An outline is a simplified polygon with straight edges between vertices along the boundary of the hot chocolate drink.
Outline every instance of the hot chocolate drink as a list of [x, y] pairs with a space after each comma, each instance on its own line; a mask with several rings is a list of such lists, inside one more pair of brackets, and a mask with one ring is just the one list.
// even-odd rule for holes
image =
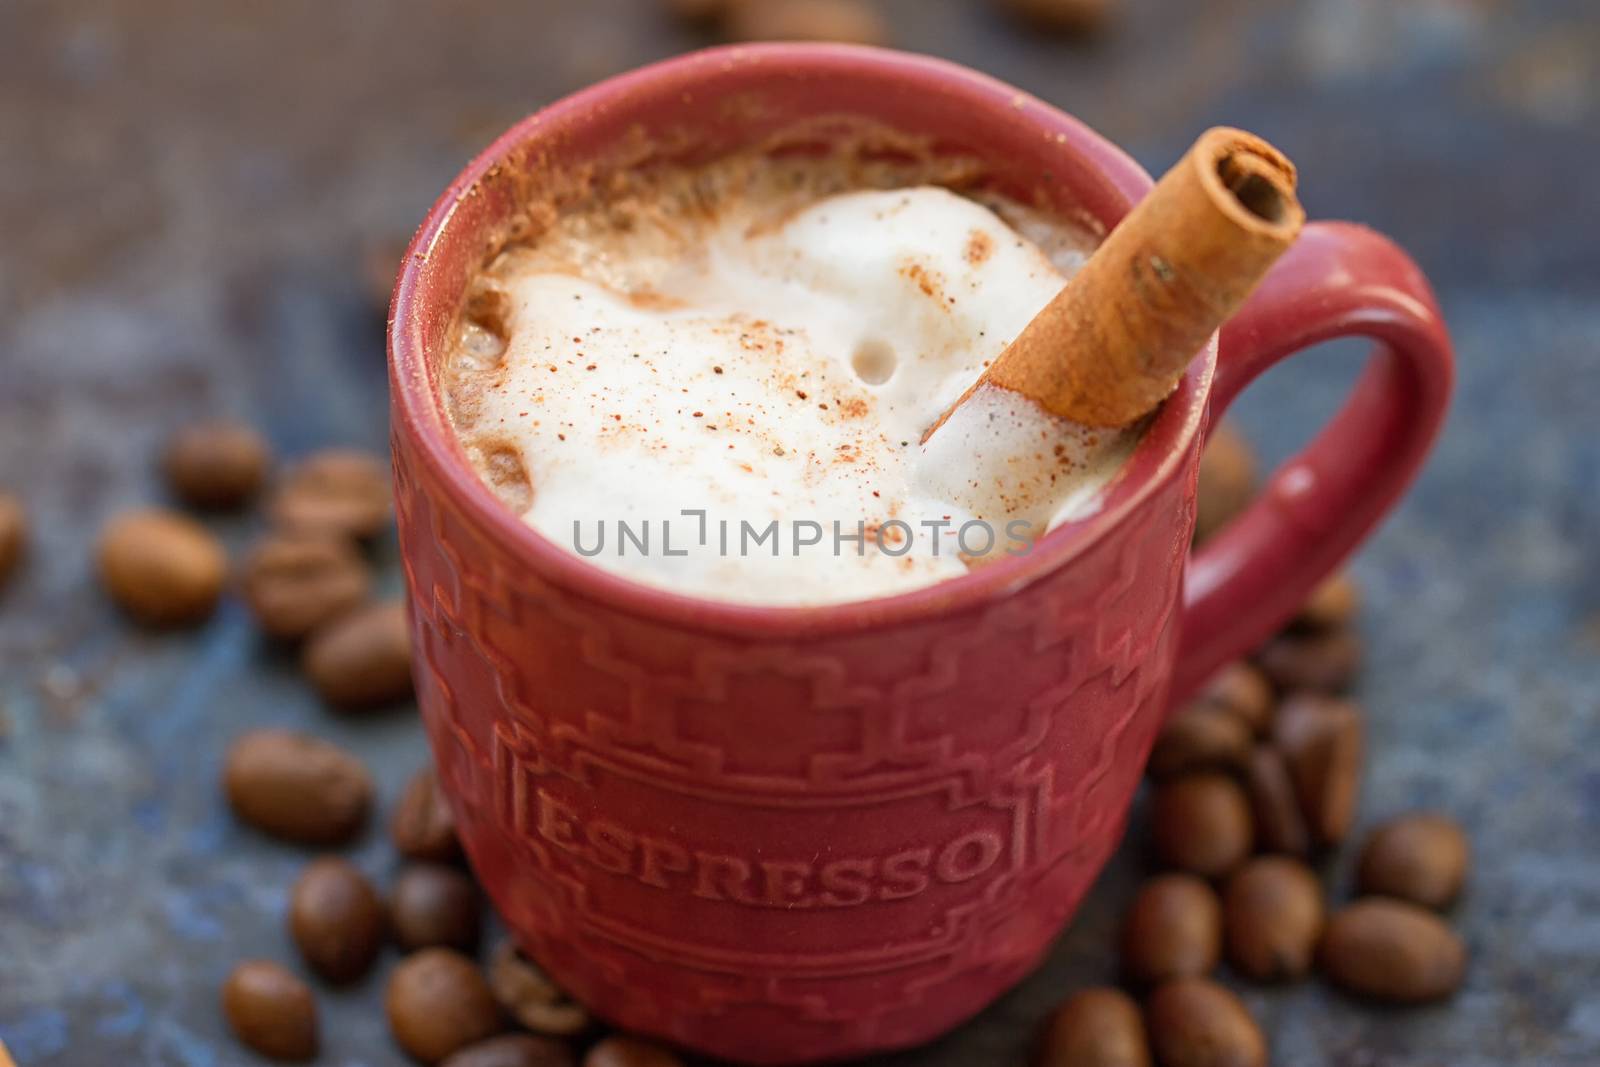
[[482, 479], [531, 527], [603, 568], [680, 592], [740, 603], [819, 604], [890, 595], [953, 577], [986, 560], [1022, 553], [1049, 528], [1090, 514], [1138, 435], [1136, 430], [1092, 430], [1047, 413], [1016, 392], [982, 387], [924, 444], [925, 433], [1083, 263], [1097, 240], [1087, 229], [956, 181], [957, 171], [796, 156], [752, 156], [621, 180], [532, 219], [527, 233], [498, 252], [473, 281], [442, 378], [453, 427]]

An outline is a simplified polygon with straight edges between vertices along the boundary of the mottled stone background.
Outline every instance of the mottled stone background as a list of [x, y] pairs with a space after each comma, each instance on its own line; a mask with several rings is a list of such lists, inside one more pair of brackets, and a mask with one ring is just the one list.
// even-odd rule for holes
[[[143, 637], [117, 621], [88, 577], [89, 541], [107, 514], [160, 495], [149, 457], [168, 427], [189, 416], [226, 412], [257, 420], [288, 455], [328, 442], [385, 443], [381, 328], [358, 279], [363, 246], [408, 231], [463, 160], [521, 114], [597, 78], [704, 42], [639, 1], [331, 0], [0, 0], [0, 484], [25, 496], [36, 518], [36, 552], [0, 607], [0, 1035], [22, 1065], [245, 1065], [216, 1013], [216, 983], [241, 954], [290, 958], [280, 914], [302, 856], [235, 827], [217, 800], [217, 762], [230, 736], [264, 722], [315, 727], [369, 758], [389, 800], [424, 753], [410, 717], [335, 722], [318, 709], [289, 663], [262, 649], [237, 602], [194, 636]], [[1577, 1067], [1600, 1062], [1600, 284], [1600, 3], [1576, 0], [1123, 0], [1114, 32], [1091, 46], [1029, 40], [977, 0], [886, 0], [898, 44], [988, 69], [1083, 117], [1159, 170], [1205, 125], [1225, 121], [1260, 130], [1299, 161], [1312, 215], [1362, 219], [1399, 237], [1434, 277], [1459, 344], [1462, 384], [1448, 433], [1415, 492], [1355, 564], [1369, 594], [1370, 664], [1360, 690], [1373, 719], [1366, 820], [1424, 803], [1452, 811], [1468, 824], [1482, 859], [1459, 915], [1475, 954], [1468, 986], [1450, 1007], [1397, 1013], [1360, 1007], [1315, 985], [1249, 993], [1284, 1064], [1354, 1067]], [[1068, 987], [1111, 976], [1110, 931], [1145, 861], [1135, 835], [1040, 975], [940, 1045], [892, 1061], [946, 1067], [1017, 1063], [1033, 1026]], [[1336, 346], [1274, 373], [1245, 399], [1241, 420], [1268, 453], [1284, 455], [1332, 405], [1359, 363], [1359, 348]], [[324, 998], [327, 1065], [395, 1064], [372, 984]], [[356, 858], [381, 877], [392, 860], [374, 836]], [[252, 536], [243, 520], [222, 528], [234, 547]]]

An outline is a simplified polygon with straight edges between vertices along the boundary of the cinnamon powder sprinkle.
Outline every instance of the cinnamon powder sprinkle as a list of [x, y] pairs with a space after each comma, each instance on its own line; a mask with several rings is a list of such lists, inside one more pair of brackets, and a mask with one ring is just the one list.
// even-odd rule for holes
[[975, 229], [970, 233], [965, 249], [965, 258], [970, 265], [977, 266], [988, 260], [994, 251], [994, 241], [985, 231]]
[[[898, 417], [901, 392], [872, 390], [868, 372], [870, 360], [847, 345], [837, 352], [821, 351], [831, 345], [813, 345], [804, 326], [796, 328], [742, 314], [730, 314], [695, 326], [735, 361], [731, 371], [726, 364], [709, 365], [695, 358], [683, 369], [641, 332], [642, 344], [652, 344], [652, 361], [643, 363], [643, 345], [574, 318], [550, 332], [531, 330], [517, 398], [511, 399], [510, 384], [484, 376], [483, 389], [498, 393], [500, 404], [519, 402], [547, 416], [554, 401], [573, 396], [573, 405], [556, 417], [571, 415], [575, 437], [555, 433], [559, 441], [587, 449], [590, 440], [612, 460], [635, 454], [644, 462], [678, 463], [678, 452], [711, 447], [682, 426], [682, 398], [703, 399], [727, 408], [713, 425], [708, 411], [691, 408], [691, 417], [711, 433], [727, 425], [723, 449], [736, 452], [730, 465], [712, 464], [718, 478], [731, 474], [745, 483], [748, 500], [785, 502], [792, 492], [787, 483], [797, 480], [800, 491], [826, 496], [834, 488], [821, 483], [852, 481], [851, 491], [873, 502], [856, 509], [867, 528], [894, 547], [905, 543], [903, 530], [881, 526], [903, 511], [915, 522], [917, 506], [899, 496], [908, 491], [898, 476], [913, 442], [900, 439], [898, 454], [894, 450], [900, 426], [878, 428], [878, 413]], [[583, 204], [550, 235], [516, 250], [517, 256], [487, 270], [520, 281], [521, 272], [552, 264], [555, 271], [592, 281], [645, 310], [676, 310], [681, 302], [652, 290], [655, 259], [645, 254], [637, 271], [632, 264], [591, 280], [581, 263], [567, 264], [560, 256], [585, 249], [591, 223], [606, 237], [617, 229], [605, 200], [593, 211]], [[964, 226], [950, 234], [952, 259], [947, 273], [939, 269], [947, 260], [930, 261], [911, 254], [885, 265], [896, 297], [925, 312], [928, 301], [954, 315], [958, 295], [979, 294], [973, 268], [994, 261], [1008, 252], [1005, 240]], [[676, 241], [697, 238], [701, 227], [718, 227], [722, 204], [709, 195], [701, 220], [699, 201], [686, 201], [685, 217], [671, 216], [666, 221], [685, 223], [685, 235], [645, 233], [640, 239], [644, 253], [677, 249]], [[545, 383], [529, 375], [542, 358], [553, 375], [564, 366], [597, 372], [598, 356], [588, 360], [582, 344], [590, 344], [610, 360], [605, 383]], [[629, 386], [612, 384], [611, 377], [628, 366], [615, 360], [630, 357], [642, 364], [631, 373], [648, 404], [634, 414], [599, 412], [600, 401], [633, 400]], [[1070, 467], [1048, 461], [1053, 442], [1039, 443], [1040, 465], [1061, 470], [1063, 482], [1071, 477]], [[678, 375], [707, 373], [731, 379], [717, 387], [700, 377], [692, 390]], [[502, 412], [514, 412], [524, 428], [532, 413], [507, 404], [491, 412], [508, 424]], [[559, 464], [581, 462], [563, 453], [542, 461]], [[789, 450], [775, 439], [794, 433], [798, 447]], [[894, 564], [909, 571], [919, 566], [920, 555]], [[921, 357], [909, 349], [891, 352], [889, 359]], [[812, 405], [802, 381], [817, 388], [819, 403]], [[582, 310], [561, 300], [560, 316]], [[781, 399], [785, 390], [802, 403], [799, 409]], [[1035, 476], [1053, 481], [1055, 474], [1041, 469]], [[560, 340], [573, 328], [586, 336]], [[985, 485], [984, 490], [996, 496], [1005, 490]], [[624, 198], [622, 216], [635, 208]], [[869, 485], [874, 480], [891, 487], [885, 490]], [[871, 573], [881, 577], [886, 563]], [[979, 302], [967, 296], [969, 310]], [[780, 464], [761, 457], [781, 457]], [[536, 448], [529, 457], [540, 462]], [[1056, 444], [1056, 457], [1066, 450]]]

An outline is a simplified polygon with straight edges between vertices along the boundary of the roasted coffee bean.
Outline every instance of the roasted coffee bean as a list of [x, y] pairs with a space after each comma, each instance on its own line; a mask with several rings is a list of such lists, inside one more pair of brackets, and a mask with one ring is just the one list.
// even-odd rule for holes
[[1143, 1022], [1137, 1004], [1126, 994], [1114, 988], [1090, 988], [1075, 993], [1058, 1008], [1046, 1025], [1035, 1060], [1035, 1067], [1150, 1067], [1151, 1059]]
[[1286, 700], [1279, 710], [1274, 729], [1274, 741], [1289, 767], [1302, 813], [1316, 843], [1330, 846], [1344, 840], [1353, 822], [1357, 806], [1364, 749], [1364, 721], [1359, 707], [1347, 701], [1310, 694], [1301, 694]]
[[1434, 913], [1410, 902], [1377, 897], [1362, 899], [1335, 913], [1329, 923], [1318, 954], [1321, 968], [1334, 983], [1351, 992], [1388, 1003], [1420, 1003], [1452, 996], [1464, 979], [1467, 949], [1459, 936]]
[[568, 1045], [553, 1038], [526, 1034], [506, 1034], [473, 1044], [453, 1054], [443, 1061], [442, 1067], [577, 1067], [577, 1056]]
[[1304, 857], [1311, 852], [1311, 839], [1289, 769], [1281, 753], [1270, 745], [1258, 745], [1252, 752], [1246, 769], [1245, 784], [1255, 827], [1255, 845], [1258, 851]]
[[396, 849], [407, 858], [426, 862], [449, 863], [459, 859], [461, 854], [453, 814], [440, 788], [434, 768], [428, 766], [418, 771], [409, 782], [390, 820], [390, 834]]
[[1444, 816], [1428, 813], [1417, 813], [1396, 818], [1378, 827], [1368, 839], [1362, 851], [1358, 872], [1358, 886], [1362, 893], [1395, 897], [1438, 910], [1446, 908], [1455, 901], [1464, 883], [1469, 863], [1470, 848], [1466, 835], [1456, 823]]
[[1363, 644], [1358, 634], [1348, 628], [1307, 634], [1287, 633], [1273, 639], [1258, 652], [1256, 659], [1261, 669], [1281, 692], [1305, 690], [1334, 694], [1344, 692], [1356, 678], [1363, 656]]
[[212, 422], [189, 426], [178, 431], [169, 439], [162, 457], [162, 467], [171, 491], [183, 503], [199, 509], [224, 511], [240, 508], [256, 495], [265, 481], [271, 462], [270, 449], [262, 436], [249, 426], [230, 422]]
[[400, 600], [369, 605], [342, 618], [315, 634], [307, 645], [303, 659], [304, 670], [323, 699], [338, 710], [359, 711], [383, 707], [409, 698], [413, 692], [409, 630], [405, 606]]
[[1288, 857], [1270, 856], [1253, 859], [1231, 877], [1224, 892], [1225, 927], [1229, 961], [1238, 972], [1257, 980], [1276, 981], [1300, 978], [1310, 971], [1325, 921], [1322, 887], [1313, 872], [1301, 861]]
[[1209, 979], [1187, 978], [1166, 982], [1154, 992], [1146, 1004], [1145, 1017], [1151, 1044], [1160, 1067], [1265, 1067], [1268, 1058], [1265, 1038], [1244, 1004], [1235, 994]]
[[1209, 433], [1200, 459], [1195, 540], [1204, 542], [1230, 522], [1248, 506], [1256, 492], [1256, 459], [1252, 448], [1232, 424], [1224, 422]]
[[368, 879], [351, 863], [339, 857], [325, 857], [314, 861], [303, 870], [291, 893], [289, 919], [291, 935], [308, 965], [328, 981], [339, 984], [354, 982], [367, 974], [383, 945], [386, 929], [384, 906]]
[[26, 553], [29, 536], [29, 530], [26, 512], [20, 500], [11, 494], [0, 492], [0, 587], [4, 586]]
[[104, 585], [115, 602], [135, 621], [153, 627], [174, 627], [198, 624], [212, 614], [227, 578], [227, 557], [219, 541], [202, 526], [183, 515], [154, 509], [129, 511], [114, 518], [102, 531], [98, 549], [98, 566]]
[[1213, 708], [1226, 711], [1243, 721], [1256, 737], [1266, 737], [1270, 732], [1276, 701], [1271, 683], [1255, 666], [1243, 661], [1237, 661], [1221, 669], [1191, 704], [1192, 708]]
[[390, 898], [390, 914], [397, 943], [406, 951], [438, 946], [453, 948], [469, 954], [476, 950], [480, 933], [480, 904], [476, 886], [469, 878], [454, 868], [433, 864], [417, 864], [406, 868], [397, 879]]
[[1112, 7], [1112, 0], [999, 0], [1000, 6], [1009, 13], [1025, 21], [1031, 26], [1048, 32], [1071, 34], [1086, 34], [1100, 29], [1106, 21]]
[[1176, 778], [1157, 787], [1154, 797], [1152, 823], [1157, 854], [1167, 865], [1209, 878], [1219, 878], [1237, 868], [1250, 854], [1252, 842], [1252, 821], [1247, 799], [1238, 782], [1223, 774], [1203, 773]]
[[882, 44], [890, 35], [888, 25], [875, 9], [860, 0], [735, 0], [728, 12], [727, 32], [732, 39], [740, 41], [824, 41], [861, 44]]
[[262, 1055], [278, 1060], [301, 1061], [312, 1059], [318, 1051], [318, 1028], [317, 1007], [311, 990], [304, 982], [278, 963], [262, 960], [250, 960], [239, 963], [225, 979], [221, 995], [223, 1011], [230, 1027], [241, 1042]]
[[1341, 573], [1325, 580], [1316, 588], [1292, 621], [1294, 628], [1304, 631], [1326, 631], [1345, 627], [1353, 623], [1360, 610], [1360, 590], [1354, 579], [1347, 573]]
[[271, 515], [283, 528], [361, 540], [374, 536], [390, 521], [391, 490], [388, 470], [380, 460], [366, 453], [344, 449], [331, 449], [311, 455], [288, 474], [272, 499]]
[[385, 1011], [392, 1033], [403, 1050], [425, 1064], [435, 1064], [460, 1050], [501, 1032], [506, 1027], [504, 1018], [479, 969], [470, 959], [448, 948], [428, 948], [404, 958], [391, 975], [385, 993]]
[[587, 1010], [558, 987], [537, 965], [517, 951], [513, 944], [508, 941], [499, 945], [493, 955], [488, 970], [489, 983], [496, 1000], [520, 1025], [536, 1033], [558, 1036], [572, 1036], [587, 1030], [593, 1022]]
[[365, 767], [353, 756], [328, 741], [282, 729], [260, 729], [239, 737], [229, 750], [224, 767], [224, 788], [232, 809], [242, 821], [276, 838], [313, 845], [335, 845], [351, 841], [364, 827], [371, 805], [372, 783]]
[[276, 640], [298, 640], [358, 607], [368, 596], [372, 581], [369, 567], [347, 540], [323, 535], [281, 534], [268, 537], [252, 550], [241, 571], [242, 591], [262, 631]]
[[1124, 973], [1138, 983], [1155, 984], [1171, 978], [1201, 976], [1211, 973], [1219, 962], [1222, 943], [1222, 908], [1210, 884], [1193, 875], [1178, 873], [1158, 876], [1143, 883], [1125, 917], [1121, 935], [1121, 956]]
[[1226, 711], [1207, 705], [1184, 710], [1168, 721], [1157, 738], [1146, 769], [1157, 782], [1195, 771], [1216, 770], [1235, 772], [1242, 770], [1249, 757], [1252, 746], [1252, 736], [1246, 722]]
[[683, 1062], [677, 1055], [658, 1045], [631, 1036], [613, 1035], [602, 1040], [591, 1049], [583, 1061], [583, 1067], [684, 1067]]

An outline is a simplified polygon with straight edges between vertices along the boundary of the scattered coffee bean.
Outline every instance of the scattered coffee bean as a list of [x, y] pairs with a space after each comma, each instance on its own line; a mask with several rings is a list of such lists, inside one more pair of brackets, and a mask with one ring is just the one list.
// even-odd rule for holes
[[1251, 854], [1252, 826], [1249, 804], [1241, 787], [1231, 778], [1223, 774], [1203, 773], [1176, 778], [1157, 787], [1154, 797], [1152, 820], [1156, 851], [1166, 865], [1210, 878], [1220, 878], [1238, 867]]
[[[1224, 422], [1211, 431], [1200, 459], [1197, 507], [1196, 542], [1204, 542], [1230, 522], [1248, 506], [1256, 492], [1256, 459], [1252, 448], [1231, 423]], [[1049, 0], [1041, 0], [1041, 7], [1049, 6]], [[1028, 0], [1016, 0], [1019, 8]]]
[[1240, 771], [1247, 761], [1252, 747], [1252, 735], [1245, 722], [1227, 711], [1211, 706], [1197, 706], [1180, 712], [1167, 722], [1157, 739], [1146, 770], [1157, 782], [1184, 774], [1205, 770]]
[[253, 549], [241, 570], [242, 591], [262, 631], [274, 639], [294, 641], [352, 611], [367, 599], [372, 577], [365, 561], [346, 539], [313, 535], [282, 534], [270, 536]]
[[1438, 814], [1418, 813], [1394, 819], [1378, 827], [1369, 838], [1362, 851], [1358, 872], [1359, 892], [1400, 898], [1436, 910], [1447, 908], [1459, 896], [1469, 864], [1470, 847], [1465, 834], [1455, 822]]
[[1355, 679], [1363, 657], [1363, 643], [1354, 630], [1340, 629], [1310, 634], [1286, 633], [1272, 640], [1259, 651], [1256, 658], [1259, 667], [1282, 692], [1308, 690], [1326, 693], [1343, 693]]
[[16, 569], [26, 551], [29, 537], [26, 511], [18, 497], [0, 491], [0, 586], [4, 585]]
[[1360, 708], [1347, 701], [1310, 694], [1301, 694], [1286, 700], [1279, 710], [1273, 737], [1289, 768], [1303, 815], [1315, 842], [1324, 845], [1338, 844], [1345, 838], [1355, 817], [1364, 751], [1364, 725]]
[[272, 500], [271, 513], [275, 521], [287, 529], [346, 537], [362, 541], [377, 534], [390, 519], [391, 492], [388, 468], [377, 458], [356, 450], [330, 449], [310, 456], [288, 474]]
[[1329, 923], [1318, 955], [1322, 969], [1334, 983], [1354, 993], [1389, 1003], [1419, 1003], [1450, 997], [1459, 987], [1465, 975], [1466, 950], [1461, 938], [1434, 913], [1410, 902], [1377, 897], [1360, 900], [1335, 913]]
[[1359, 611], [1361, 600], [1359, 586], [1348, 573], [1342, 573], [1327, 579], [1316, 588], [1293, 620], [1293, 627], [1303, 631], [1324, 631], [1345, 627], [1353, 623]]
[[476, 1043], [454, 1053], [443, 1061], [442, 1067], [577, 1067], [577, 1056], [567, 1044], [552, 1038], [526, 1034], [507, 1034]]
[[1162, 984], [1146, 1003], [1145, 1015], [1150, 1041], [1160, 1067], [1265, 1067], [1268, 1061], [1265, 1038], [1243, 1002], [1227, 988], [1205, 978], [1181, 978]]
[[439, 786], [436, 773], [432, 767], [425, 767], [417, 772], [409, 782], [391, 818], [390, 833], [396, 849], [407, 858], [426, 862], [449, 863], [459, 859], [461, 854], [453, 814]]
[[406, 951], [438, 946], [453, 948], [469, 954], [476, 950], [480, 933], [480, 904], [476, 886], [469, 878], [454, 868], [433, 864], [416, 864], [402, 871], [391, 893], [390, 912], [397, 944]]
[[229, 422], [212, 422], [190, 426], [176, 432], [167, 443], [162, 459], [163, 471], [173, 494], [183, 503], [199, 509], [224, 511], [240, 508], [255, 496], [265, 481], [271, 462], [270, 450], [262, 436], [250, 426]]
[[1258, 745], [1252, 752], [1246, 769], [1245, 784], [1255, 827], [1255, 846], [1259, 851], [1301, 857], [1309, 855], [1311, 848], [1310, 832], [1303, 816], [1290, 772], [1282, 755], [1277, 749], [1267, 745]]
[[339, 984], [354, 982], [367, 974], [383, 945], [386, 929], [384, 906], [368, 879], [351, 863], [339, 857], [323, 857], [307, 865], [291, 891], [289, 919], [291, 935], [309, 967], [328, 981]]
[[583, 1061], [583, 1067], [683, 1067], [683, 1062], [677, 1055], [658, 1045], [631, 1036], [613, 1035], [602, 1040], [591, 1049]]
[[428, 948], [407, 957], [393, 970], [385, 992], [385, 1010], [394, 1038], [407, 1053], [426, 1064], [435, 1064], [460, 1050], [503, 1031], [504, 1018], [479, 969], [470, 959], [448, 948]]
[[1092, 988], [1077, 992], [1066, 1000], [1050, 1019], [1042, 1036], [1034, 1067], [1150, 1067], [1151, 1059], [1143, 1022], [1137, 1004], [1126, 994], [1114, 988]]
[[250, 960], [239, 963], [228, 975], [223, 985], [221, 997], [224, 1014], [233, 1032], [242, 1043], [262, 1055], [278, 1060], [303, 1061], [315, 1057], [318, 1047], [317, 1007], [310, 987], [280, 964], [263, 960]]
[[1178, 873], [1158, 876], [1143, 883], [1127, 913], [1121, 933], [1121, 957], [1124, 972], [1134, 981], [1152, 985], [1171, 978], [1209, 975], [1216, 967], [1220, 958], [1222, 942], [1222, 908], [1210, 884], [1193, 875]]
[[413, 692], [409, 630], [404, 603], [397, 600], [370, 605], [335, 621], [312, 637], [305, 651], [302, 664], [310, 680], [325, 701], [339, 710], [356, 711], [383, 707], [409, 698]]
[[1288, 857], [1270, 856], [1253, 859], [1229, 879], [1224, 896], [1225, 923], [1228, 957], [1234, 968], [1248, 977], [1264, 981], [1299, 979], [1310, 971], [1325, 921], [1322, 887], [1313, 872], [1301, 861]]
[[280, 729], [263, 729], [244, 734], [232, 744], [225, 761], [224, 788], [232, 809], [241, 820], [263, 832], [285, 840], [314, 845], [334, 845], [348, 842], [362, 830], [371, 807], [372, 787], [370, 776], [359, 760], [331, 743], [311, 736]]
[[1087, 34], [1100, 29], [1106, 21], [1111, 8], [1111, 0], [1000, 0], [1000, 6], [1011, 14], [1044, 31], [1068, 34]]
[[742, 41], [780, 40], [793, 41], [824, 41], [861, 44], [880, 44], [887, 40], [889, 33], [888, 25], [875, 9], [860, 0], [739, 0], [732, 4], [728, 13], [728, 34], [732, 39]]
[[197, 624], [212, 615], [226, 580], [228, 563], [222, 545], [204, 527], [183, 515], [154, 509], [129, 511], [114, 518], [101, 533], [98, 549], [98, 565], [105, 587], [117, 604], [136, 621], [152, 627], [173, 627]]
[[1262, 737], [1269, 735], [1276, 702], [1271, 683], [1257, 668], [1244, 661], [1237, 661], [1223, 668], [1192, 703], [1191, 707], [1209, 707], [1227, 711], [1243, 721], [1255, 736]]
[[509, 940], [500, 944], [492, 956], [488, 971], [488, 980], [496, 1000], [520, 1025], [536, 1033], [557, 1036], [572, 1036], [587, 1030], [593, 1022], [587, 1010], [552, 981], [536, 964], [520, 953]]

